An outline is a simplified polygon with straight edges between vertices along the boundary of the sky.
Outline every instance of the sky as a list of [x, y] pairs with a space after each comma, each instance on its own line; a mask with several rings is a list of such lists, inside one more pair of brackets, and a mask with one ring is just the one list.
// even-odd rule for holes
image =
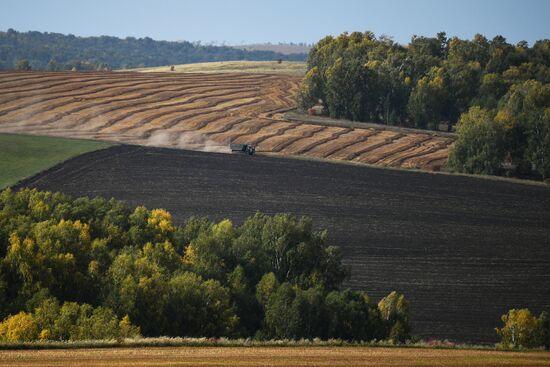
[[10, 28], [20, 31], [30, 30], [89, 36], [107, 35], [121, 37], [150, 37], [157, 40], [182, 40], [233, 45], [252, 43], [304, 42], [313, 43], [328, 35], [337, 35], [346, 31], [372, 31], [377, 35], [386, 34], [401, 43], [407, 43], [413, 35], [433, 36], [440, 31], [445, 31], [449, 37], [471, 38], [478, 32], [490, 38], [500, 34], [513, 44], [526, 39], [530, 44], [539, 39], [550, 38], [550, 0], [455, 0], [451, 1], [439, 0], [316, 0], [224, 0], [93, 0], [89, 1], [69, 0], [0, 0], [0, 30], [5, 31]]

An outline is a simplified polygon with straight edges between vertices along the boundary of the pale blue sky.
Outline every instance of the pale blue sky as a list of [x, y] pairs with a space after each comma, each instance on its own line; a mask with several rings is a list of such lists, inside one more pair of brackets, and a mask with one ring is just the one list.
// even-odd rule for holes
[[386, 34], [394, 37], [397, 42], [406, 43], [413, 34], [434, 36], [438, 31], [446, 31], [448, 35], [470, 38], [476, 33], [482, 33], [491, 38], [499, 33], [514, 43], [524, 39], [530, 43], [538, 39], [550, 38], [550, 0], [457, 0], [451, 1], [437, 0], [391, 0], [387, 1], [331, 0], [308, 1], [292, 0], [233, 0], [180, 0], [86, 0], [0, 0], [0, 30], [11, 28], [21, 31], [36, 30], [88, 36], [102, 35], [143, 37], [147, 36], [159, 40], [184, 40], [235, 44], [259, 42], [315, 42], [329, 33], [335, 35], [345, 31], [360, 31], [371, 30], [377, 35]]

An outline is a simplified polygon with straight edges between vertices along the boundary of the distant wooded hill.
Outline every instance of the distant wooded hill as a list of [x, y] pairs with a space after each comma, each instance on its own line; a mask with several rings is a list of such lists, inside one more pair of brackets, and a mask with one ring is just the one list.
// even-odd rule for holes
[[[227, 46], [219, 46], [205, 45], [183, 41], [176, 42], [162, 41], [156, 41], [147, 37], [137, 39], [133, 37], [120, 38], [107, 36], [93, 37], [80, 37], [55, 33], [43, 33], [34, 31], [26, 32], [20, 32], [10, 29], [5, 32], [0, 32], [0, 69], [13, 69], [20, 65], [29, 66], [33, 69], [52, 70], [92, 70], [149, 67], [176, 64], [215, 61], [248, 60], [261, 61], [275, 60], [302, 61], [306, 60], [308, 54], [287, 54], [266, 50], [245, 50]], [[29, 64], [19, 62], [27, 59]]]
[[238, 45], [233, 47], [244, 50], [253, 51], [271, 51], [288, 55], [295, 54], [299, 54], [308, 55], [309, 51], [314, 45], [303, 43], [280, 43], [276, 44], [268, 43], [262, 43], [258, 44]]

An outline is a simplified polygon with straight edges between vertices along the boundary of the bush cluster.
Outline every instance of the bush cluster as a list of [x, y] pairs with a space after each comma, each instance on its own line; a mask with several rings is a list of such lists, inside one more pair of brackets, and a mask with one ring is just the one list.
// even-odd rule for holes
[[501, 341], [498, 346], [504, 349], [526, 349], [543, 347], [549, 350], [550, 346], [550, 320], [547, 312], [543, 312], [537, 317], [531, 313], [530, 309], [512, 309], [502, 316], [502, 320], [504, 324], [501, 328], [496, 328], [497, 334], [501, 337]]

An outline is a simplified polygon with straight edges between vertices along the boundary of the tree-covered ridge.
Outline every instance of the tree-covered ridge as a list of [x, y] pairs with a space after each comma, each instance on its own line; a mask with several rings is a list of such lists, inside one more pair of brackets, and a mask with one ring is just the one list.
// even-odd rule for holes
[[141, 334], [145, 336], [167, 336], [287, 338], [337, 338], [349, 340], [391, 339], [403, 342], [409, 335], [408, 304], [402, 295], [392, 293], [376, 304], [363, 292], [340, 290], [341, 283], [351, 274], [342, 263], [338, 249], [327, 244], [326, 232], [315, 231], [309, 217], [297, 218], [287, 214], [268, 216], [259, 213], [249, 218], [240, 226], [234, 226], [229, 219], [214, 223], [204, 218], [191, 218], [180, 226], [174, 225], [169, 213], [161, 209], [148, 210], [142, 206], [131, 210], [120, 201], [97, 198], [71, 199], [61, 194], [27, 189], [16, 192], [7, 189], [0, 194], [0, 320], [0, 341], [48, 340], [73, 340], [95, 338], [117, 338]]
[[501, 174], [505, 173], [522, 176], [533, 176], [545, 179], [550, 178], [550, 84], [543, 84], [535, 80], [530, 80], [512, 85], [508, 91], [501, 99], [496, 109], [474, 106], [468, 111], [461, 115], [458, 126], [458, 139], [450, 153], [449, 160], [450, 167], [462, 172], [492, 174]]
[[537, 41], [531, 48], [524, 41], [512, 46], [503, 37], [498, 36], [490, 40], [479, 34], [471, 40], [463, 40], [456, 37], [448, 39], [445, 33], [440, 33], [434, 38], [414, 36], [408, 45], [400, 45], [385, 37], [376, 37], [370, 32], [345, 34], [336, 37], [328, 36], [317, 43], [310, 52], [308, 62], [308, 71], [300, 96], [302, 106], [309, 107], [320, 99], [324, 101], [331, 116], [363, 121], [377, 121], [391, 124], [424, 128], [436, 128], [439, 123], [445, 121], [456, 123], [460, 115], [474, 105], [486, 108], [494, 108], [512, 85], [531, 79], [544, 83], [550, 83], [550, 40]]
[[[453, 169], [473, 173], [502, 173], [507, 165], [512, 174], [549, 177], [550, 111], [550, 97], [548, 93], [550, 80], [550, 39], [537, 41], [531, 47], [525, 42], [511, 45], [500, 35], [490, 40], [478, 34], [471, 40], [463, 40], [456, 37], [448, 39], [445, 33], [440, 33], [435, 37], [413, 37], [409, 45], [400, 45], [385, 37], [376, 37], [370, 32], [325, 37], [310, 50], [307, 73], [298, 97], [300, 106], [307, 109], [321, 100], [331, 117], [374, 122], [425, 129], [441, 129], [441, 124], [449, 129], [461, 119], [466, 127], [458, 128], [459, 138], [450, 161]], [[468, 123], [474, 115], [462, 115], [477, 107], [482, 113], [474, 111], [476, 124]]]
[[[43, 33], [34, 31], [26, 32], [20, 32], [10, 29], [5, 32], [0, 32], [0, 69], [9, 69], [30, 67], [35, 70], [96, 70], [147, 67], [200, 62], [240, 60], [266, 61], [279, 59], [293, 61], [302, 61], [306, 58], [305, 54], [286, 55], [270, 51], [250, 51], [224, 46], [203, 45], [184, 41], [179, 42], [157, 41], [147, 37], [137, 39], [133, 37], [121, 38], [107, 36], [93, 37], [80, 37], [47, 32]], [[28, 61], [27, 65], [20, 60]]]

